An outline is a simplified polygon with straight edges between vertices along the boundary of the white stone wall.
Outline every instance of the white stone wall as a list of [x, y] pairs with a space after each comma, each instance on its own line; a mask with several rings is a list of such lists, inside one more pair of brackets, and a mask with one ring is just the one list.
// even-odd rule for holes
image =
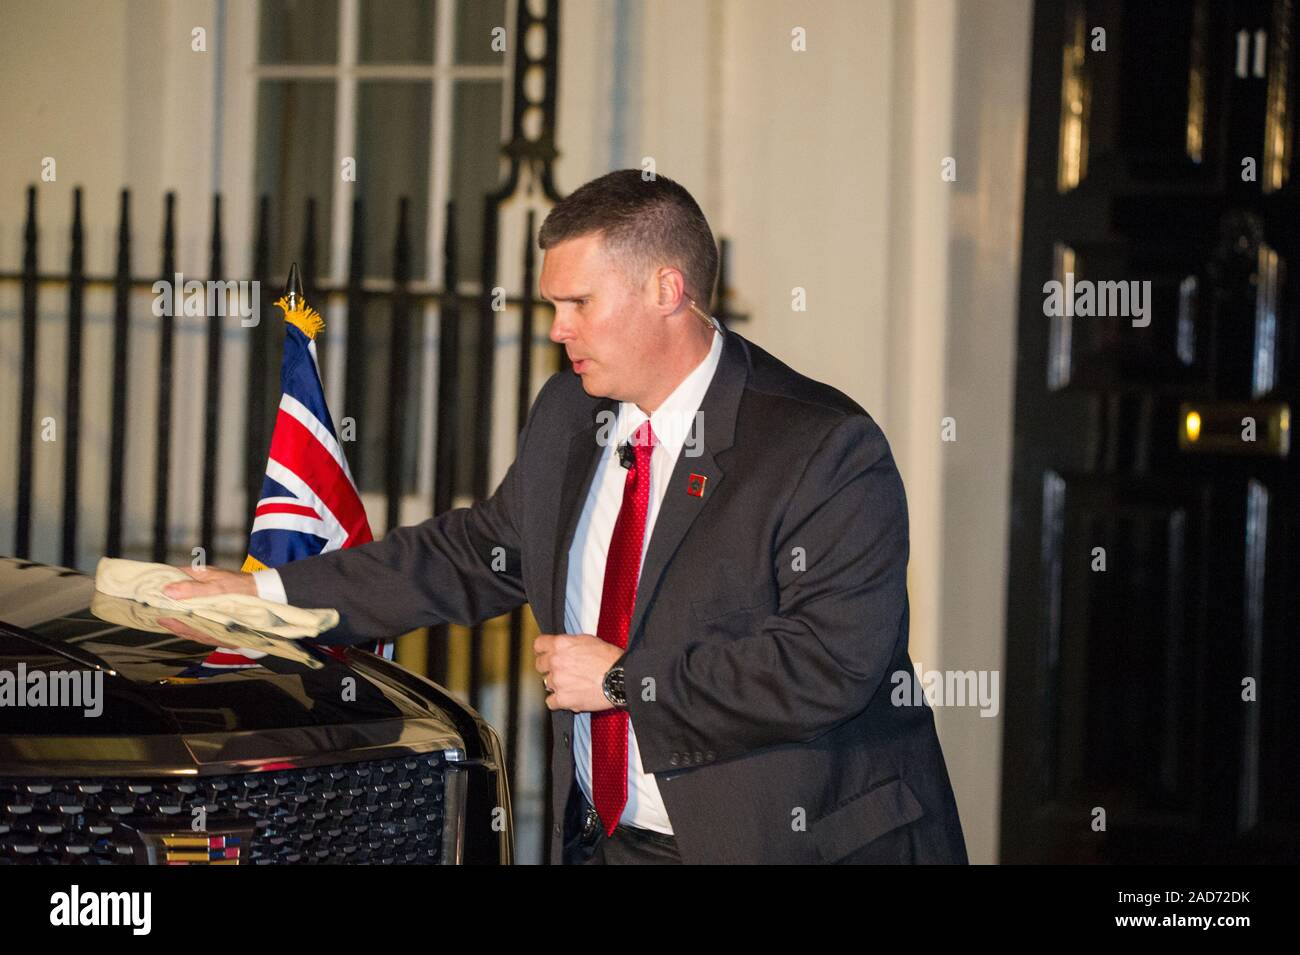
[[[738, 329], [799, 371], [841, 388], [876, 417], [891, 441], [907, 486], [911, 521], [912, 657], [927, 670], [1001, 668], [1016, 286], [1028, 68], [1029, 0], [873, 0], [566, 0], [563, 7], [556, 183], [565, 192], [612, 168], [640, 165], [646, 157], [694, 193], [718, 234], [733, 240], [731, 284], [750, 321]], [[24, 187], [39, 180], [42, 157], [56, 157], [58, 180], [40, 184], [42, 270], [65, 269], [72, 187], [84, 186], [88, 271], [112, 272], [119, 189], [132, 188], [136, 274], [158, 269], [163, 192], [178, 190], [180, 268], [201, 277], [207, 257], [209, 194], [225, 192], [228, 269], [244, 274], [252, 217], [254, 11], [251, 4], [198, 0], [7, 0], [0, 44], [0, 272], [20, 269]], [[995, 862], [1001, 722], [967, 709], [936, 713], [973, 861]], [[180, 322], [172, 511], [179, 526], [198, 515], [201, 403], [184, 397], [202, 378], [203, 324], [195, 319]], [[12, 546], [20, 297], [16, 283], [0, 284], [0, 553]], [[104, 529], [97, 501], [106, 486], [108, 372], [88, 365], [84, 382], [82, 565], [98, 554]], [[153, 400], [146, 388], [132, 394], [128, 528], [147, 539], [151, 511]], [[62, 415], [65, 289], [43, 289], [38, 414]], [[62, 454], [59, 444], [37, 447], [34, 558], [57, 560]], [[223, 430], [222, 524], [240, 525], [240, 428]], [[111, 299], [107, 290], [87, 295], [85, 355], [110, 354]], [[137, 302], [131, 371], [138, 381], [153, 381], [156, 353], [145, 295]], [[518, 323], [502, 321], [496, 406], [512, 409]], [[501, 283], [514, 290], [525, 203], [517, 203], [503, 228]], [[500, 415], [493, 445], [493, 475], [504, 474], [516, 437], [511, 413]], [[200, 55], [190, 51], [190, 30], [224, 19], [223, 46]], [[225, 360], [230, 382], [242, 382], [243, 362], [234, 348]], [[956, 417], [958, 441], [940, 442], [940, 420]], [[956, 158], [958, 181], [941, 181], [940, 161]], [[806, 291], [806, 312], [791, 309], [795, 287]], [[795, 29], [804, 30], [805, 51], [791, 49]]]

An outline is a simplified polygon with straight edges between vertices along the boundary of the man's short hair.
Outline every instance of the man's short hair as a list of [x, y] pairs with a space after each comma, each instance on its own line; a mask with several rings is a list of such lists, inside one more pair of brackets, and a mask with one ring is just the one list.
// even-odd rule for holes
[[630, 280], [643, 281], [648, 270], [665, 264], [681, 270], [688, 293], [707, 309], [712, 296], [718, 268], [718, 252], [710, 226], [694, 198], [680, 184], [660, 174], [644, 180], [640, 168], [613, 171], [583, 185], [554, 206], [543, 223], [537, 240], [544, 251], [562, 242], [597, 232], [602, 233], [605, 250], [620, 261]]

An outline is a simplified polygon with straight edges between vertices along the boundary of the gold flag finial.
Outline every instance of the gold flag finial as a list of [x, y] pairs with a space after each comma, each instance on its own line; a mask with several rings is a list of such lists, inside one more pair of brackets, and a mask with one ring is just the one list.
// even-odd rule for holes
[[274, 303], [284, 311], [285, 320], [297, 327], [311, 340], [324, 328], [324, 320], [317, 311], [307, 304], [303, 295], [302, 285], [297, 264], [292, 263], [285, 293]]

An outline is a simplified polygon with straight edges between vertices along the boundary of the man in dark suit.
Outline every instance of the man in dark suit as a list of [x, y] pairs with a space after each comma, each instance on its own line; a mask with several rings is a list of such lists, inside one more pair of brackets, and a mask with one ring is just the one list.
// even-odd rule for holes
[[799, 374], [704, 312], [718, 269], [710, 226], [689, 193], [671, 180], [625, 169], [589, 182], [552, 209], [538, 238], [546, 254], [540, 290], [556, 307], [551, 340], [563, 343], [574, 367], [547, 380], [528, 415], [516, 458], [491, 498], [388, 533], [379, 541], [306, 559], [249, 577], [216, 570], [191, 572], [202, 584], [179, 584], [174, 596], [238, 589], [302, 606], [338, 608], [341, 634], [359, 643], [443, 622], [473, 625], [528, 602], [543, 632], [534, 645], [554, 723], [552, 863], [967, 862], [957, 809], [929, 707], [893, 703], [895, 683], [916, 680], [908, 654], [908, 526], [904, 491], [884, 434], [866, 412], [842, 392]]

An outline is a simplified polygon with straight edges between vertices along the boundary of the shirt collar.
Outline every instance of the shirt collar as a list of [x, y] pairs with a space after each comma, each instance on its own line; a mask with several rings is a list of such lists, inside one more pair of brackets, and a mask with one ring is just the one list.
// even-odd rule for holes
[[[670, 461], [678, 456], [692, 427], [693, 421], [711, 382], [721, 357], [725, 332], [720, 328], [714, 332], [709, 352], [696, 368], [689, 373], [649, 417], [657, 442], [669, 455]], [[648, 417], [633, 401], [620, 401], [617, 445], [623, 444]], [[697, 441], [702, 438], [702, 428], [697, 434]]]

